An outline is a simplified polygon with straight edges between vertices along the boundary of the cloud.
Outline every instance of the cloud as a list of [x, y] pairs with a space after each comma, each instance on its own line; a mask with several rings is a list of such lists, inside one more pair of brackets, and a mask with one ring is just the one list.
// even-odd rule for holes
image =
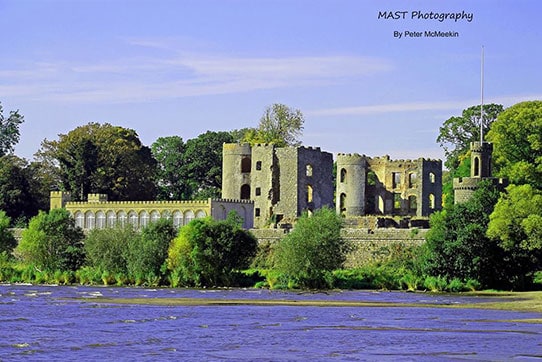
[[269, 89], [336, 84], [356, 78], [388, 71], [393, 68], [391, 62], [378, 58], [334, 55], [330, 56], [269, 57], [238, 57], [203, 54], [175, 54], [159, 57], [144, 56], [91, 63], [72, 63], [65, 61], [54, 63], [25, 63], [13, 66], [11, 70], [0, 72], [0, 95], [22, 96], [42, 100], [98, 102], [136, 102], [193, 96], [238, 93]]
[[[466, 99], [462, 100], [427, 102], [416, 102], [394, 103], [345, 107], [330, 108], [310, 110], [303, 112], [308, 116], [315, 117], [326, 116], [355, 116], [376, 114], [385, 113], [398, 113], [428, 111], [457, 110], [462, 110], [474, 105], [480, 104], [480, 101], [475, 99]], [[492, 103], [501, 104], [507, 107], [526, 100], [542, 99], [542, 95], [512, 95], [508, 96], [502, 96], [486, 99], [485, 104]]]

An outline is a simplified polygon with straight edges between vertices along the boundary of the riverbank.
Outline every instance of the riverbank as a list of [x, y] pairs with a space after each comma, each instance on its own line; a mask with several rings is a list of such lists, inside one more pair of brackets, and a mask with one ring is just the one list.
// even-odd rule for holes
[[[297, 306], [326, 307], [410, 307], [414, 308], [421, 307], [426, 308], [430, 307], [439, 308], [488, 309], [538, 313], [542, 314], [542, 292], [474, 292], [472, 293], [460, 293], [461, 296], [477, 297], [484, 298], [484, 301], [473, 303], [452, 304], [432, 303], [375, 302], [371, 301], [336, 300], [314, 299], [310, 300], [296, 299], [291, 300], [275, 299], [260, 300], [256, 299], [227, 299], [205, 298], [104, 298], [100, 297], [92, 300], [94, 302], [110, 304], [135, 304], [169, 306], [236, 306], [240, 305], [263, 306]], [[529, 319], [536, 323], [542, 323], [542, 317], [538, 319]], [[491, 301], [485, 301], [488, 297]]]

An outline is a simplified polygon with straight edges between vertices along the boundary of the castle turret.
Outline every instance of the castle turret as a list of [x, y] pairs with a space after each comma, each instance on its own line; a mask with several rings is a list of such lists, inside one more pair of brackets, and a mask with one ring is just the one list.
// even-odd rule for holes
[[50, 194], [50, 210], [56, 209], [59, 208], [64, 208], [67, 202], [71, 201], [71, 195], [69, 192], [61, 191], [51, 191]]
[[347, 216], [361, 216], [365, 214], [366, 196], [366, 188], [365, 188], [367, 176], [367, 161], [365, 157], [358, 154], [338, 154], [337, 159], [336, 208], [337, 213]]
[[222, 199], [250, 199], [251, 195], [251, 171], [252, 167], [251, 154], [251, 148], [249, 144], [224, 143], [223, 145], [222, 192]]

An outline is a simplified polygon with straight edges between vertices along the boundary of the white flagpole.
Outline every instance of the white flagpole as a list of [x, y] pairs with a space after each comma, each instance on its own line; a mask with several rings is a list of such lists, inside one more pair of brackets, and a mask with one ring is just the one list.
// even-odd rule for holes
[[483, 143], [483, 121], [484, 113], [483, 115], [484, 94], [484, 48], [482, 45], [481, 62], [481, 95], [480, 116], [480, 143]]

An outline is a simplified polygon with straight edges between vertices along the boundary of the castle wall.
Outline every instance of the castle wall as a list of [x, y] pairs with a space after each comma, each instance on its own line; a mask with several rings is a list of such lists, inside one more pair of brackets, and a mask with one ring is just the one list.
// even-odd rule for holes
[[222, 187], [222, 199], [242, 199], [241, 190], [243, 185], [250, 185], [251, 179], [250, 181], [251, 172], [243, 168], [247, 163], [243, 164], [244, 160], [251, 165], [251, 147], [247, 144], [223, 144], [223, 148]]

